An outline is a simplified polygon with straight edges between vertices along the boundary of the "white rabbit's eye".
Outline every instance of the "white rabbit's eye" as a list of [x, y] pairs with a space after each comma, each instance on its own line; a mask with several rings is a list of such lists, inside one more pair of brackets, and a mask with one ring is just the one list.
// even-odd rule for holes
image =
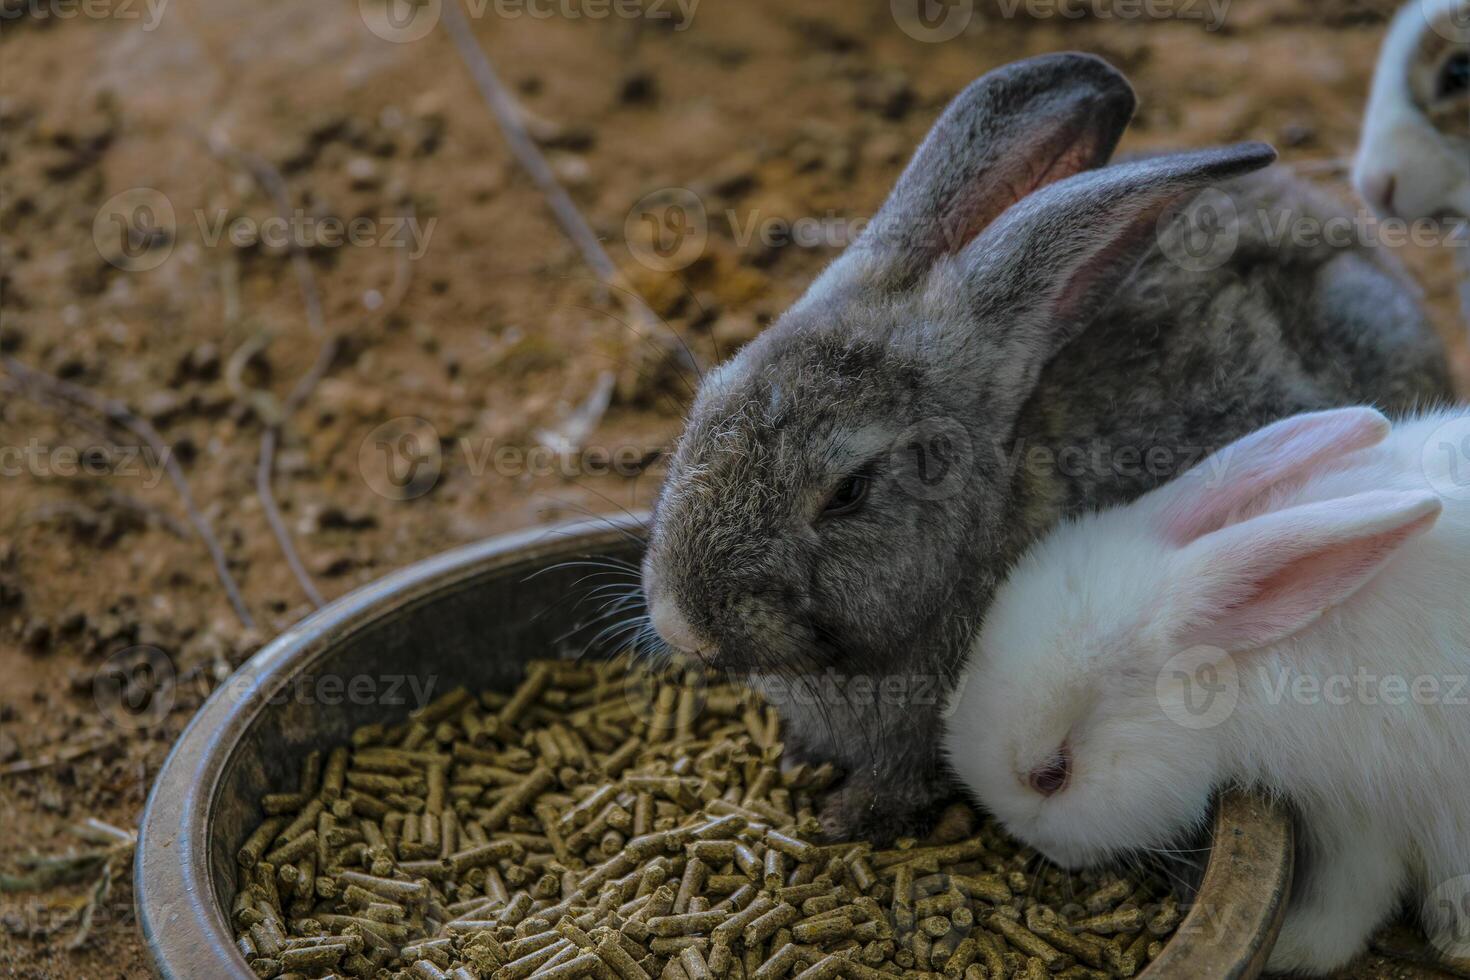
[[1045, 797], [1051, 797], [1064, 790], [1071, 781], [1073, 762], [1072, 750], [1069, 743], [1064, 743], [1055, 756], [1045, 764], [1033, 770], [1028, 776], [1028, 784], [1032, 790]]
[[823, 512], [824, 517], [837, 516], [850, 513], [858, 509], [866, 499], [872, 479], [866, 472], [859, 472], [845, 478], [826, 503]]
[[1470, 52], [1457, 52], [1444, 65], [1439, 75], [1437, 98], [1445, 98], [1459, 95], [1470, 91]]

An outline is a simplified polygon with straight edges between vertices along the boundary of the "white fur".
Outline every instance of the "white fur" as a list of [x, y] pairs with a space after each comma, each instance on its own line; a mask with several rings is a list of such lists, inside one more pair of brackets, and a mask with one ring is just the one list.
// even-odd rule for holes
[[1379, 205], [1382, 189], [1390, 178], [1394, 180], [1393, 211], [1408, 219], [1435, 217], [1447, 214], [1470, 217], [1470, 162], [1465, 147], [1434, 128], [1415, 104], [1410, 90], [1409, 71], [1423, 35], [1432, 29], [1431, 18], [1464, 2], [1460, 0], [1411, 0], [1398, 12], [1383, 43], [1368, 105], [1353, 175], [1354, 185], [1369, 204]]
[[[1460, 481], [1470, 481], [1470, 450], [1425, 445], [1442, 424], [1464, 418], [1460, 433], [1470, 436], [1470, 408], [1401, 422], [1380, 444], [1387, 422], [1365, 408], [1302, 418], [1376, 418], [1381, 428], [1309, 474], [1294, 474], [1228, 520], [1217, 534], [1177, 544], [1165, 529], [1179, 502], [1248, 471], [1225, 450], [1179, 480], [1130, 505], [1061, 526], [1022, 560], [992, 606], [952, 702], [945, 748], [955, 772], [1010, 831], [1065, 867], [1088, 866], [1141, 850], [1168, 848], [1204, 824], [1214, 789], [1235, 783], [1287, 798], [1298, 809], [1308, 848], [1282, 936], [1270, 961], [1271, 970], [1326, 974], [1361, 952], [1370, 934], [1409, 898], [1439, 942], [1452, 946], [1454, 919], [1429, 899], [1438, 887], [1470, 873], [1470, 690], [1445, 689], [1470, 675], [1470, 500], [1437, 499], [1430, 480], [1444, 481], [1458, 459]], [[1346, 525], [1406, 524], [1416, 531], [1335, 605], [1314, 612], [1308, 625], [1264, 647], [1217, 653], [1224, 681], [1234, 668], [1240, 700], [1211, 727], [1187, 727], [1172, 721], [1166, 707], [1183, 693], [1184, 678], [1165, 668], [1196, 629], [1197, 596], [1219, 585], [1229, 563], [1208, 560], [1209, 549], [1229, 538], [1262, 547], [1338, 519]], [[1440, 704], [1391, 705], [1396, 689], [1379, 686], [1378, 704], [1349, 691], [1348, 700], [1299, 698], [1279, 672], [1325, 681], [1361, 671], [1381, 677], [1441, 678]], [[1072, 784], [1049, 799], [1029, 789], [1024, 775], [1053, 758], [1065, 740], [1072, 746]], [[1304, 448], [1290, 448], [1275, 458], [1305, 458]]]

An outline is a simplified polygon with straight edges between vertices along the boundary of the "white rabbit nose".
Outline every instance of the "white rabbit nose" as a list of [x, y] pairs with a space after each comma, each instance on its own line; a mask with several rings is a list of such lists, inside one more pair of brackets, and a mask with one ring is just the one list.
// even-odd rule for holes
[[675, 603], [666, 596], [657, 596], [652, 600], [650, 608], [650, 619], [659, 636], [670, 646], [685, 653], [702, 654], [712, 649], [713, 645], [699, 635], [679, 611]]

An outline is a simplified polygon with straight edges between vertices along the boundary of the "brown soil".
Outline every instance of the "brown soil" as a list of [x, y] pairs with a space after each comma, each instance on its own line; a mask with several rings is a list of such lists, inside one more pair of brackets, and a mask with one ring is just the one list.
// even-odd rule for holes
[[[98, 452], [121, 440], [36, 400], [0, 392], [0, 447], [8, 450], [0, 498], [0, 765], [85, 745], [88, 754], [33, 774], [0, 776], [0, 870], [14, 871], [23, 855], [78, 846], [65, 828], [91, 815], [131, 828], [168, 747], [212, 682], [311, 607], [283, 560], [252, 485], [264, 418], [305, 372], [318, 352], [286, 251], [213, 238], [221, 216], [266, 219], [273, 204], [240, 168], [209, 150], [211, 138], [270, 161], [285, 174], [292, 203], [314, 217], [371, 218], [382, 236], [408, 207], [430, 237], [421, 258], [371, 244], [309, 250], [328, 328], [343, 338], [329, 373], [288, 426], [274, 486], [305, 563], [327, 599], [439, 550], [516, 527], [645, 504], [658, 473], [530, 473], [494, 448], [528, 449], [641, 347], [603, 302], [581, 261], [508, 151], [442, 30], [414, 43], [389, 43], [367, 30], [357, 0], [177, 0], [153, 22], [144, 0], [0, 0], [0, 57], [0, 348], [25, 362], [128, 404], [154, 423], [174, 449], [258, 625], [247, 631], [235, 616], [175, 493], [151, 463], [112, 453], [113, 474], [72, 473], [66, 447]], [[1259, 137], [1339, 186], [1330, 162], [1350, 156], [1386, 6], [1379, 2], [1305, 0], [1232, 6], [1220, 31], [1193, 23], [1003, 17], [987, 3], [969, 33], [943, 44], [919, 43], [897, 28], [888, 4], [707, 0], [684, 31], [666, 21], [485, 15], [474, 23], [480, 41], [536, 121], [533, 129], [595, 230], [703, 364], [730, 353], [794, 298], [835, 250], [742, 241], [750, 220], [869, 215], [944, 101], [983, 70], [1025, 55], [1066, 48], [1095, 50], [1125, 69], [1139, 86], [1143, 107], [1126, 149], [1189, 146]], [[62, 948], [90, 880], [37, 894], [0, 896], [0, 971], [20, 977], [135, 977], [147, 973], [122, 880], [78, 951]], [[676, 355], [654, 352], [633, 397], [619, 397], [588, 442], [643, 462], [675, 435], [689, 389]], [[678, 274], [654, 273], [632, 259], [624, 219], [647, 193], [690, 187], [709, 205], [711, 236], [704, 258]], [[144, 644], [163, 650], [182, 679], [172, 711], [155, 726], [128, 726], [99, 705], [95, 680], [110, 655]], [[177, 218], [168, 259], [151, 271], [122, 271], [101, 257], [119, 233], [106, 223], [106, 202], [131, 187], [165, 195]], [[385, 498], [370, 432], [405, 415], [426, 419], [445, 446], [437, 485], [411, 501]], [[1459, 337], [1452, 264], [1445, 253], [1408, 252], [1446, 337]], [[376, 309], [406, 265], [412, 275], [397, 309]], [[1379, 959], [1362, 976], [1431, 976]]]

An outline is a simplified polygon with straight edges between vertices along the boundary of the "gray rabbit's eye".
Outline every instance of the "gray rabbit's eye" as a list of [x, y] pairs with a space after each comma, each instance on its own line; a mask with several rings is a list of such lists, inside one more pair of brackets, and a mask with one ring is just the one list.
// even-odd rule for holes
[[865, 472], [859, 472], [850, 475], [842, 481], [827, 502], [823, 510], [822, 517], [838, 516], [851, 513], [860, 508], [866, 499], [871, 483], [871, 475]]
[[1470, 92], [1470, 51], [1456, 53], [1449, 58], [1441, 70], [1438, 82], [1437, 98], [1442, 99]]

